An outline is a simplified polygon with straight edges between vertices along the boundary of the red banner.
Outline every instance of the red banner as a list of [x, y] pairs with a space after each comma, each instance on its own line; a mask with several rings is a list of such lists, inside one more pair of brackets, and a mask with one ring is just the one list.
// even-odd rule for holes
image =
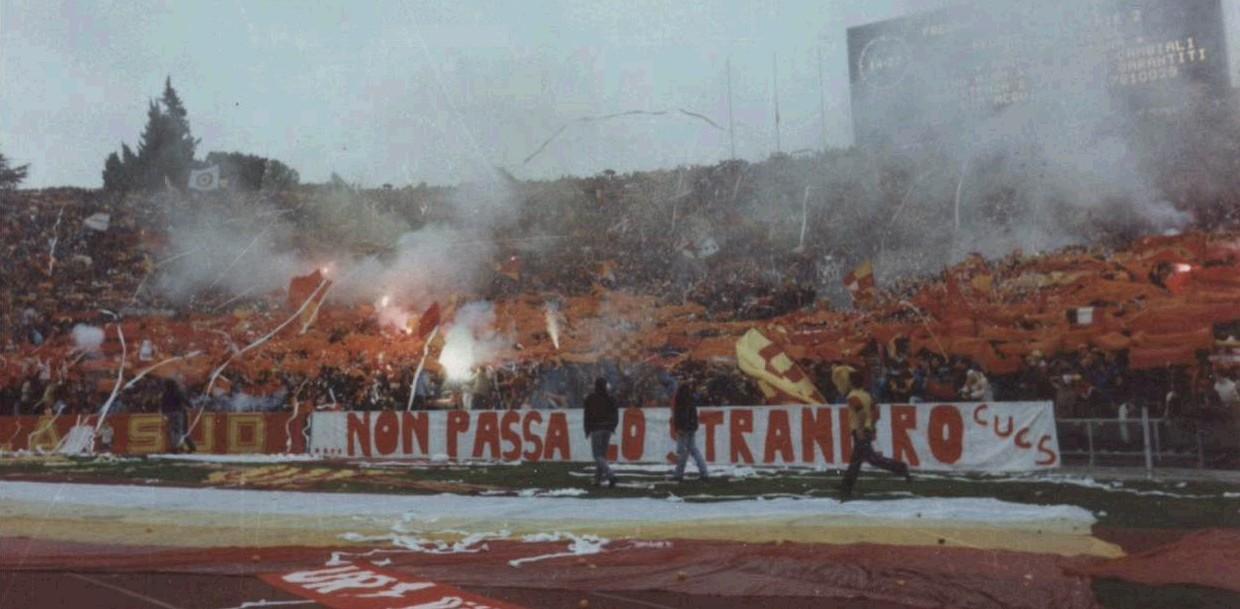
[[[309, 415], [293, 417], [288, 413], [204, 413], [190, 435], [199, 453], [222, 454], [303, 453], [306, 449], [305, 428]], [[87, 426], [93, 429], [97, 420], [96, 415], [84, 416], [61, 415], [56, 417], [40, 416], [0, 417], [0, 451], [31, 450], [54, 451], [66, 444], [66, 440], [75, 426]], [[148, 454], [169, 452], [167, 422], [161, 414], [120, 414], [109, 416], [104, 424], [111, 429], [111, 447], [103, 446], [108, 433], [96, 434], [94, 451], [121, 454]]]
[[524, 609], [517, 605], [491, 599], [449, 586], [421, 580], [404, 574], [385, 571], [367, 562], [277, 574], [262, 574], [260, 578], [275, 587], [333, 609]]

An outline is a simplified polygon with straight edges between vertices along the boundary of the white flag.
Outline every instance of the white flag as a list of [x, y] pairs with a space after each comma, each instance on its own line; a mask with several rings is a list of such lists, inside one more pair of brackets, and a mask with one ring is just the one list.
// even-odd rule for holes
[[208, 168], [197, 170], [191, 170], [189, 180], [189, 188], [193, 190], [206, 191], [217, 190], [220, 186], [220, 174], [218, 165], [214, 165]]
[[93, 230], [102, 232], [107, 231], [110, 225], [110, 214], [101, 212], [87, 217], [84, 221], [85, 226]]
[[1071, 324], [1080, 326], [1091, 325], [1094, 320], [1094, 307], [1080, 307], [1067, 310], [1067, 319]]

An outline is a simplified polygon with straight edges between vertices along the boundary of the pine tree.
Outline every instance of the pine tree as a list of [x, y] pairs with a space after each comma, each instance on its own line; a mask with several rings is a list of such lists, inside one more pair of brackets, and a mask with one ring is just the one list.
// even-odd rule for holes
[[166, 80], [162, 101], [165, 117], [172, 136], [168, 155], [169, 161], [167, 169], [174, 184], [185, 184], [193, 161], [196, 147], [198, 141], [193, 138], [187, 116], [187, 112], [179, 96], [171, 84], [170, 75]]
[[151, 100], [148, 107], [148, 119], [139, 140], [136, 158], [137, 162], [135, 169], [136, 186], [146, 190], [157, 190], [163, 187], [165, 176], [170, 180], [174, 177], [170, 174], [173, 158], [172, 153], [175, 137], [170, 127], [170, 122], [157, 101]]
[[125, 178], [126, 170], [116, 152], [111, 152], [105, 161], [105, 166], [102, 172], [103, 186], [106, 191], [117, 192], [123, 192], [128, 190], [128, 186], [125, 183]]
[[131, 186], [134, 179], [134, 168], [137, 167], [137, 158], [130, 147], [126, 144], [122, 143], [122, 152], [121, 156], [122, 166], [127, 169], [126, 178], [130, 182]]
[[204, 161], [206, 165], [219, 165], [221, 175], [228, 180], [230, 189], [249, 191], [263, 190], [268, 191], [286, 190], [299, 184], [299, 173], [278, 160], [237, 152], [224, 152], [214, 151], [207, 154]]
[[11, 167], [7, 158], [2, 154], [0, 154], [0, 190], [10, 190], [15, 188], [26, 178], [29, 165], [24, 165]]
[[122, 143], [121, 152], [119, 156], [114, 152], [107, 157], [103, 174], [104, 190], [114, 192], [128, 192], [136, 187], [136, 173], [138, 169], [138, 162], [136, 156], [127, 144]]
[[184, 187], [194, 160], [194, 152], [198, 141], [192, 137], [185, 107], [172, 85], [169, 77], [165, 82], [165, 88], [161, 99], [149, 101], [147, 122], [141, 134], [136, 154], [124, 144], [120, 155], [113, 153], [106, 159], [103, 173], [105, 190], [122, 191], [133, 189], [157, 190], [163, 188], [166, 181], [180, 187]]

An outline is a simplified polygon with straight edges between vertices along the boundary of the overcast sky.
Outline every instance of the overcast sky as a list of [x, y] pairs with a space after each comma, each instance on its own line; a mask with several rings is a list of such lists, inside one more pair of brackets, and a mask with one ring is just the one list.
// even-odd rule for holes
[[[148, 98], [157, 97], [168, 74], [187, 106], [200, 157], [211, 151], [240, 151], [278, 158], [300, 171], [304, 181], [324, 181], [333, 171], [362, 184], [452, 183], [475, 176], [479, 167], [502, 165], [524, 179], [593, 174], [606, 169], [629, 171], [717, 161], [729, 157], [726, 61], [731, 59], [737, 153], [741, 158], [762, 159], [774, 151], [772, 56], [777, 56], [783, 151], [821, 147], [818, 56], [821, 52], [826, 93], [826, 135], [831, 145], [851, 144], [845, 27], [937, 6], [938, 0], [869, 0], [658, 2], [628, 0], [565, 2], [302, 2], [282, 1], [56, 2], [48, 0], [0, 0], [0, 152], [31, 167], [27, 186], [100, 186], [103, 159], [123, 141], [134, 145], [143, 126]], [[626, 117], [599, 123], [571, 125], [528, 165], [521, 162], [561, 126], [582, 116], [678, 108], [704, 114], [725, 128], [720, 130], [685, 115]]]

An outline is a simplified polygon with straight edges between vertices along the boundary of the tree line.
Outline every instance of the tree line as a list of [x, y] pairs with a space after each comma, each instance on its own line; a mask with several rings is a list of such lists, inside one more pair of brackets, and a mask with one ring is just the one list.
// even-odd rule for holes
[[297, 185], [300, 179], [297, 171], [277, 160], [239, 152], [211, 152], [202, 160], [196, 160], [195, 155], [200, 140], [193, 137], [186, 108], [168, 76], [161, 98], [149, 100], [147, 122], [139, 137], [136, 151], [123, 142], [120, 151], [112, 153], [106, 158], [102, 174], [104, 190], [110, 192], [152, 191], [172, 187], [180, 189], [186, 187], [191, 170], [219, 166], [221, 176], [233, 190], [281, 190]]

